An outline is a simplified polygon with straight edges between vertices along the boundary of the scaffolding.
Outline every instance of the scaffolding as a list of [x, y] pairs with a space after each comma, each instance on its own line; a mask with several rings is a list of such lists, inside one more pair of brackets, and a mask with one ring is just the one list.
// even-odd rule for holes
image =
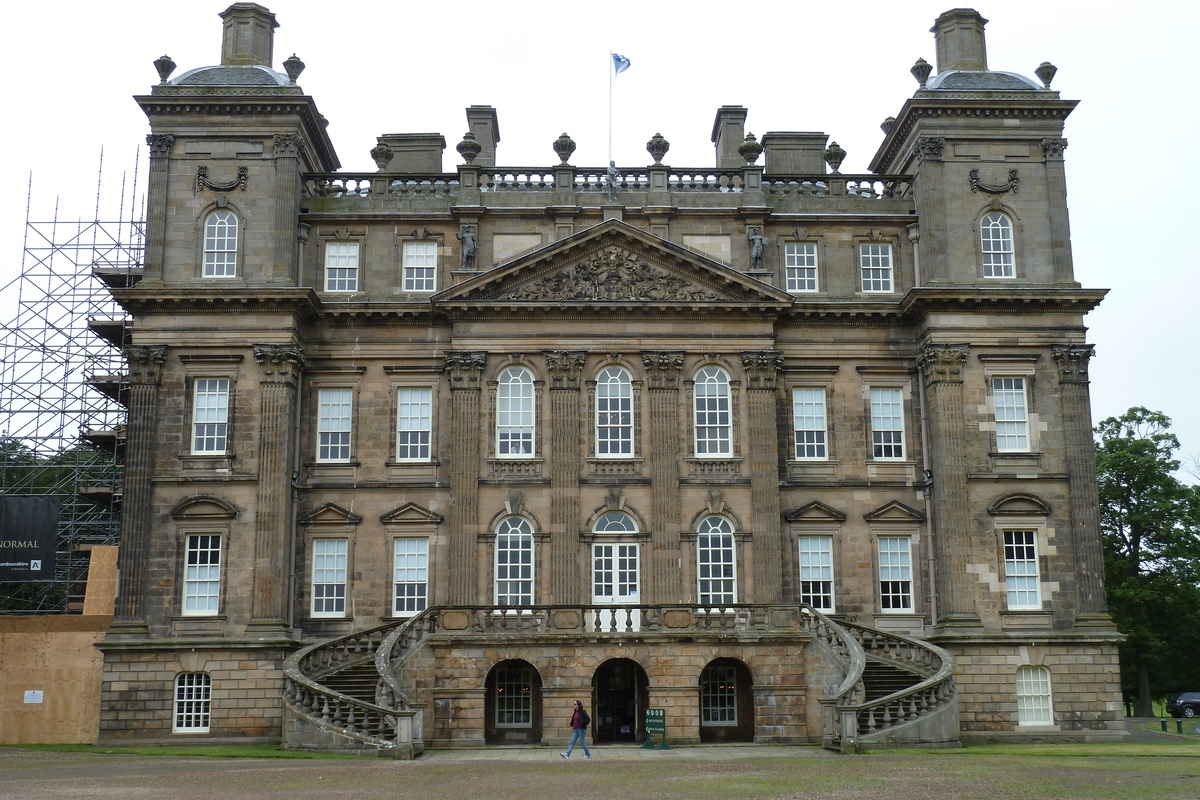
[[137, 161], [130, 181], [123, 174], [116, 204], [103, 205], [103, 156], [101, 152], [93, 221], [60, 219], [57, 200], [50, 221], [35, 221], [29, 216], [33, 193], [32, 175], [28, 186], [23, 247], [19, 276], [0, 288], [0, 309], [11, 316], [0, 332], [0, 494], [55, 494], [62, 498], [53, 581], [0, 584], [0, 614], [81, 613], [91, 547], [119, 543], [128, 378], [122, 349], [128, 342], [132, 323], [107, 289], [133, 286], [141, 277], [144, 242], [144, 197], [139, 194]]

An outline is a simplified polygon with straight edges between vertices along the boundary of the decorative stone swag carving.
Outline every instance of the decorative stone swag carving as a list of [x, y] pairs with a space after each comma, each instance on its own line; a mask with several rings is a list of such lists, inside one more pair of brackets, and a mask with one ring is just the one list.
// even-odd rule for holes
[[479, 389], [481, 374], [487, 360], [487, 353], [483, 351], [453, 351], [445, 353], [445, 369], [449, 374], [451, 390], [466, 389]]
[[135, 346], [124, 349], [129, 368], [131, 383], [139, 385], [157, 385], [161, 382], [162, 368], [167, 350], [166, 346]]
[[917, 142], [917, 152], [919, 162], [923, 163], [927, 161], [941, 161], [945, 144], [945, 139], [941, 137], [920, 137]]
[[677, 390], [680, 386], [680, 374], [683, 366], [684, 356], [683, 352], [654, 351], [642, 352], [642, 362], [647, 371], [649, 388], [653, 390], [658, 389], [664, 389]]
[[608, 246], [581, 262], [520, 287], [500, 299], [529, 300], [585, 301], [590, 300], [623, 301], [665, 300], [696, 302], [703, 301], [718, 301], [725, 298], [712, 291], [645, 262], [636, 254], [622, 247]]
[[1088, 363], [1095, 353], [1093, 345], [1067, 344], [1069, 345], [1051, 345], [1052, 357], [1059, 369], [1061, 383], [1089, 383]]
[[746, 373], [749, 389], [772, 390], [776, 389], [778, 373], [782, 368], [784, 359], [781, 351], [747, 351], [741, 353], [741, 361]]
[[979, 191], [994, 195], [998, 195], [1006, 193], [1010, 191], [1015, 194], [1018, 190], [1019, 179], [1018, 170], [1014, 168], [1009, 170], [1009, 180], [1003, 184], [993, 184], [985, 183], [979, 180], [979, 169], [976, 168], [969, 171], [969, 182], [973, 193]]
[[174, 135], [168, 134], [148, 134], [145, 139], [150, 148], [150, 154], [151, 158], [164, 157], [168, 155], [175, 139]]
[[304, 354], [300, 348], [290, 345], [253, 345], [253, 356], [263, 372], [264, 382], [294, 383], [305, 364]]
[[1063, 154], [1068, 145], [1068, 140], [1064, 138], [1042, 138], [1041, 143], [1044, 155], [1048, 159], [1059, 159], [1063, 158]]
[[931, 384], [936, 382], [949, 381], [962, 382], [962, 367], [967, 357], [969, 347], [963, 343], [956, 345], [932, 345], [924, 348], [916, 357], [917, 364], [924, 374], [927, 383]]
[[582, 371], [587, 359], [587, 353], [583, 351], [545, 351], [545, 362], [550, 378], [550, 388], [578, 390], [581, 385]]
[[248, 175], [248, 166], [239, 166], [237, 170], [237, 177], [231, 181], [225, 182], [213, 182], [208, 177], [208, 168], [205, 164], [197, 167], [197, 190], [209, 189], [216, 191], [230, 191], [236, 189], [246, 190]]

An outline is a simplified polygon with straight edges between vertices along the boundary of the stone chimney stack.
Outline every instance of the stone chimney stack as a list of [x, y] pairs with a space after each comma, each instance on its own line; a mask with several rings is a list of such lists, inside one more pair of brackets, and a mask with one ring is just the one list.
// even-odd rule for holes
[[466, 113], [469, 132], [473, 134], [481, 149], [473, 163], [478, 166], [491, 167], [496, 166], [497, 145], [500, 140], [497, 112], [494, 107], [487, 105], [473, 105], [466, 108]]
[[712, 134], [712, 141], [716, 147], [716, 168], [737, 168], [745, 165], [745, 159], [738, 154], [738, 147], [744, 143], [747, 111], [742, 105], [724, 105], [719, 108], [716, 114]]
[[987, 63], [984, 27], [987, 22], [975, 9], [957, 8], [943, 13], [936, 21], [931, 31], [935, 34], [937, 70], [939, 74], [949, 70], [987, 70]]
[[274, 14], [264, 7], [255, 3], [235, 3], [219, 15], [224, 21], [221, 65], [260, 65], [270, 67], [272, 63], [274, 29], [279, 27]]

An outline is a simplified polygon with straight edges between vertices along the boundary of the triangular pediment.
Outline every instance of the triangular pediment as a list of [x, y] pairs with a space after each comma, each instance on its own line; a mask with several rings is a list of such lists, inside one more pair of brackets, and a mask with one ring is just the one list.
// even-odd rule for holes
[[709, 257], [619, 220], [608, 220], [571, 236], [517, 257], [434, 296], [434, 305], [444, 308], [516, 307], [544, 307], [571, 311], [589, 307], [616, 308], [683, 308], [781, 310], [793, 304], [789, 294], [729, 267]]
[[413, 502], [408, 502], [381, 516], [380, 521], [386, 524], [422, 523], [427, 524], [432, 523], [436, 524], [443, 521], [443, 516]]
[[903, 522], [907, 523], [922, 522], [926, 519], [925, 514], [898, 501], [893, 500], [865, 514], [864, 519], [871, 522]]
[[356, 525], [362, 521], [362, 516], [349, 511], [333, 503], [326, 503], [299, 519], [299, 523], [305, 525]]
[[844, 522], [846, 518], [845, 514], [819, 501], [814, 500], [785, 514], [785, 520], [789, 522], [814, 522], [819, 523]]

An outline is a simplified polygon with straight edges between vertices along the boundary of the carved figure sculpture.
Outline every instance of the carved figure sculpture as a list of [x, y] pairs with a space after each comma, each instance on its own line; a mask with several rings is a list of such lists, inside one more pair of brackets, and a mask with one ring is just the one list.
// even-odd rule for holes
[[463, 270], [474, 269], [477, 247], [477, 239], [474, 225], [466, 224], [461, 234], [456, 234], [456, 236], [462, 243], [462, 250], [461, 265]]
[[748, 232], [747, 237], [750, 244], [750, 254], [751, 268], [756, 270], [761, 269], [763, 256], [765, 247], [769, 240], [765, 235], [762, 235], [759, 227], [753, 225]]
[[610, 203], [617, 203], [618, 188], [620, 179], [620, 172], [615, 166], [615, 162], [610, 161], [606, 171], [606, 181], [607, 198]]

